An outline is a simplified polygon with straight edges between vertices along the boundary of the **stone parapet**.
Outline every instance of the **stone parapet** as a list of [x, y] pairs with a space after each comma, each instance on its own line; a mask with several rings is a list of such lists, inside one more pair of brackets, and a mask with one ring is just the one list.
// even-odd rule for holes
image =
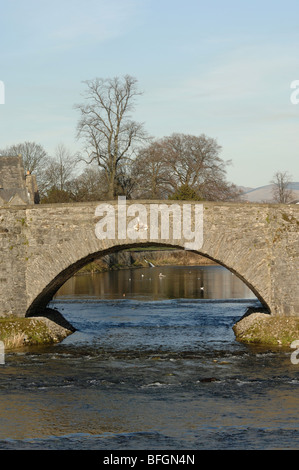
[[[103, 201], [90, 203], [38, 205], [10, 208], [0, 208], [0, 245], [1, 253], [0, 276], [0, 314], [22, 316], [35, 313], [44, 308], [64, 282], [85, 265], [106, 254], [136, 246], [144, 247], [155, 244], [179, 248], [184, 248], [185, 240], [173, 237], [173, 228], [171, 220], [169, 239], [151, 239], [149, 229], [145, 238], [132, 240], [128, 237], [105, 239], [96, 238], [95, 227], [99, 219], [96, 215], [96, 208]], [[295, 205], [279, 205], [203, 202], [203, 243], [199, 250], [193, 250], [226, 267], [243, 280], [259, 299], [264, 307], [273, 315], [299, 316], [299, 240], [298, 236], [299, 216], [299, 207]], [[187, 201], [127, 201], [128, 208], [134, 204], [143, 205], [149, 211], [150, 204], [176, 204], [181, 208]], [[109, 205], [115, 207], [116, 221], [118, 216], [118, 206], [116, 201], [108, 201]], [[128, 223], [133, 219], [129, 216]]]

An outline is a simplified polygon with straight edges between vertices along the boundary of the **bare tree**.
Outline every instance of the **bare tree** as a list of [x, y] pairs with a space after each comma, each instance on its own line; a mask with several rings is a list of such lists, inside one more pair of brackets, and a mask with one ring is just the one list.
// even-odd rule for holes
[[128, 165], [128, 164], [124, 165], [120, 165], [118, 171], [116, 179], [116, 190], [118, 195], [121, 195], [126, 196], [127, 199], [132, 199], [134, 189], [135, 189], [137, 183], [133, 173], [132, 170], [132, 162]]
[[24, 169], [36, 175], [38, 186], [40, 182], [42, 175], [47, 165], [49, 157], [45, 149], [41, 145], [34, 142], [30, 142], [26, 141], [27, 142], [12, 145], [0, 151], [0, 154], [4, 155], [11, 156], [21, 155], [23, 160]]
[[281, 203], [285, 204], [291, 201], [294, 197], [293, 193], [290, 187], [291, 179], [293, 177], [286, 172], [276, 172], [273, 177], [271, 183], [273, 187], [272, 193], [274, 202]]
[[160, 141], [156, 141], [141, 150], [132, 165], [132, 174], [133, 178], [136, 183], [134, 194], [134, 197], [138, 198], [153, 199], [165, 199], [171, 190], [171, 187], [169, 183], [169, 170], [162, 157], [163, 155], [163, 147]]
[[65, 145], [60, 143], [56, 148], [54, 165], [52, 165], [53, 170], [53, 174], [56, 180], [56, 185], [58, 189], [62, 190], [66, 189], [66, 184], [70, 181], [73, 176], [75, 167], [75, 158], [71, 153], [65, 146]]
[[64, 144], [60, 143], [56, 148], [54, 157], [48, 157], [47, 164], [40, 176], [39, 185], [39, 189], [42, 197], [45, 197], [48, 191], [54, 188], [59, 191], [67, 191], [67, 183], [72, 179], [76, 162], [75, 157], [65, 146]]
[[220, 158], [220, 153], [221, 147], [217, 144], [216, 140], [208, 137], [203, 134], [197, 136], [175, 133], [168, 137], [165, 137], [153, 143], [148, 147], [142, 151], [136, 161], [139, 177], [141, 177], [139, 184], [140, 189], [146, 194], [146, 189], [150, 197], [166, 197], [180, 193], [182, 188], [188, 188], [196, 192], [199, 199], [216, 200], [230, 200], [235, 198], [240, 194], [235, 186], [226, 181], [226, 168], [229, 163], [224, 161]]
[[68, 189], [72, 195], [72, 199], [77, 202], [92, 201], [98, 201], [103, 199], [106, 197], [105, 186], [105, 176], [103, 171], [97, 166], [91, 165], [86, 167], [82, 173], [77, 177], [68, 183]]
[[219, 158], [219, 154], [221, 147], [217, 144], [216, 140], [208, 137], [203, 134], [199, 136], [180, 134], [177, 133], [163, 139], [163, 158], [169, 168], [171, 177], [170, 182], [175, 192], [181, 185], [187, 185], [192, 188], [196, 188], [201, 194], [203, 185], [210, 176], [215, 177], [217, 171], [218, 175], [224, 174], [225, 168], [225, 162]]
[[83, 158], [86, 163], [96, 162], [104, 171], [106, 179], [108, 198], [113, 199], [117, 195], [118, 181], [118, 171], [122, 164], [130, 159], [135, 149], [135, 145], [143, 141], [146, 136], [143, 125], [132, 120], [130, 114], [134, 107], [135, 99], [140, 93], [137, 88], [137, 80], [127, 74], [121, 79], [117, 77], [112, 79], [97, 78], [93, 80], [84, 81], [87, 87], [85, 94], [85, 104], [75, 105], [79, 111], [81, 116], [77, 128], [77, 137], [84, 139], [84, 150], [87, 157]]

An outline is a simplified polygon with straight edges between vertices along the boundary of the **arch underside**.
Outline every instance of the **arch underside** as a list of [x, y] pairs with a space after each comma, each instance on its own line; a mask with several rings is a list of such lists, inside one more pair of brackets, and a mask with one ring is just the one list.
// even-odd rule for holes
[[[183, 246], [163, 243], [148, 243], [150, 242], [142, 243], [138, 242], [124, 245], [117, 245], [104, 250], [98, 251], [90, 254], [80, 259], [69, 266], [52, 279], [49, 283], [32, 302], [28, 309], [27, 308], [26, 316], [32, 316], [42, 312], [53, 298], [55, 294], [65, 282], [69, 279], [78, 271], [86, 265], [108, 254], [126, 250], [133, 247], [148, 247], [150, 246], [175, 248], [184, 250]], [[222, 261], [204, 252], [193, 250], [189, 251], [209, 259], [226, 268], [244, 282], [244, 283], [254, 294], [259, 300], [265, 309], [267, 309], [270, 313], [270, 309], [267, 303], [253, 285], [241, 274], [231, 267], [227, 265]]]

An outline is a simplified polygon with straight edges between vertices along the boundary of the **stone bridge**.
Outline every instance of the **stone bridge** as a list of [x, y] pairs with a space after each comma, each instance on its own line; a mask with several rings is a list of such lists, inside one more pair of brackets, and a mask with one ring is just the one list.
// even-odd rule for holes
[[280, 205], [206, 202], [202, 204], [183, 201], [121, 201], [108, 202], [0, 207], [0, 244], [1, 248], [0, 273], [0, 316], [28, 316], [41, 313], [58, 289], [77, 271], [86, 264], [110, 252], [114, 252], [132, 246], [164, 245], [190, 249], [215, 261], [229, 269], [248, 286], [272, 315], [299, 316], [299, 242], [298, 238], [299, 218], [299, 205]]

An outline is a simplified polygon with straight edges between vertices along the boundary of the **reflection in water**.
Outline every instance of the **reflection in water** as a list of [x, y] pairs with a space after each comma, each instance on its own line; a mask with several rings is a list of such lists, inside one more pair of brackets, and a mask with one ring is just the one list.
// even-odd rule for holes
[[195, 266], [188, 267], [182, 266], [172, 267], [159, 267], [121, 270], [89, 275], [77, 275], [72, 278], [58, 291], [57, 296], [66, 298], [70, 296], [92, 297], [100, 299], [129, 298], [149, 300], [157, 300], [183, 298], [214, 299], [251, 299], [255, 297], [251, 290], [236, 276], [226, 269], [220, 266]]

